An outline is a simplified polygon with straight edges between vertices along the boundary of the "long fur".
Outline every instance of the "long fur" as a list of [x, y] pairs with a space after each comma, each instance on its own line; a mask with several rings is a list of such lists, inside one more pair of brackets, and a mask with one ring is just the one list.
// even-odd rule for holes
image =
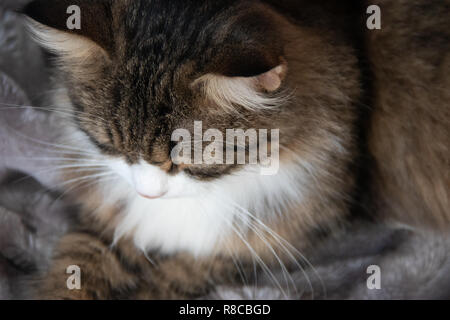
[[250, 78], [236, 77], [232, 78], [213, 74], [208, 74], [196, 80], [193, 85], [201, 85], [207, 97], [212, 100], [212, 102], [227, 111], [235, 111], [237, 107], [242, 107], [250, 111], [255, 111], [267, 109], [272, 109], [285, 105], [290, 96], [285, 93], [268, 94], [261, 92], [257, 87], [257, 78]]

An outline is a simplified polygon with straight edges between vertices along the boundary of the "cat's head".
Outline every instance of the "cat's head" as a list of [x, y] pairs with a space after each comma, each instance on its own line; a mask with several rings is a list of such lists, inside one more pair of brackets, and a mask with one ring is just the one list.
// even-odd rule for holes
[[[174, 131], [181, 130], [190, 133], [192, 140], [199, 139], [194, 136], [195, 124], [201, 122], [203, 133], [209, 129], [215, 129], [223, 135], [223, 154], [232, 149], [235, 153], [240, 149], [226, 142], [227, 129], [280, 130], [280, 141], [287, 149], [297, 151], [301, 146], [306, 160], [316, 145], [320, 149], [342, 147], [340, 140], [350, 132], [338, 129], [342, 122], [352, 119], [348, 113], [335, 110], [334, 100], [347, 100], [347, 92], [342, 99], [329, 83], [315, 92], [315, 87], [322, 77], [331, 82], [334, 75], [340, 73], [339, 58], [342, 53], [339, 49], [329, 48], [320, 40], [320, 35], [306, 36], [273, 9], [259, 1], [223, 0], [196, 1], [192, 0], [35, 0], [23, 10], [32, 20], [32, 25], [42, 44], [57, 54], [61, 72], [60, 80], [67, 90], [78, 127], [87, 135], [98, 152], [112, 159], [111, 167], [134, 185], [139, 193], [148, 198], [156, 198], [166, 195], [182, 195], [185, 189], [175, 177], [183, 176], [185, 180], [208, 181], [239, 171], [244, 166], [236, 162], [224, 164], [197, 163], [193, 160], [196, 148], [205, 148], [210, 142], [198, 145], [194, 140], [190, 145], [192, 161], [174, 161], [174, 150], [179, 144], [173, 140]], [[300, 91], [308, 98], [303, 107], [296, 107], [285, 96], [295, 90]], [[355, 74], [344, 64], [343, 68], [352, 78]], [[245, 148], [259, 147], [258, 142], [253, 141]], [[333, 103], [328, 115], [326, 103]], [[333, 138], [325, 134], [334, 128]], [[272, 141], [267, 134], [269, 149]], [[355, 94], [356, 89], [352, 87], [348, 90]]]

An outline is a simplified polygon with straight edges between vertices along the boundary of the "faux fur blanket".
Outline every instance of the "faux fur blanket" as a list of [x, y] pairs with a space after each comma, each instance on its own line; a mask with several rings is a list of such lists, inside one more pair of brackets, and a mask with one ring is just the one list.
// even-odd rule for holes
[[[70, 218], [74, 213], [71, 207], [59, 199], [51, 171], [51, 164], [37, 160], [49, 156], [47, 146], [58, 134], [58, 124], [53, 115], [38, 108], [43, 93], [49, 87], [42, 56], [38, 50], [27, 37], [19, 17], [5, 8], [18, 5], [19, 1], [2, 0], [0, 7], [0, 299], [22, 298], [26, 285], [23, 281], [28, 276], [47, 267], [54, 244], [69, 228]], [[245, 278], [241, 287], [221, 287], [204, 299], [282, 299], [286, 298], [347, 299], [445, 299], [450, 298], [450, 237], [445, 235], [425, 234], [410, 230], [397, 229], [380, 224], [356, 223], [352, 227], [335, 235], [314, 247], [311, 252], [304, 252], [305, 259], [298, 262], [303, 268], [292, 270], [289, 282], [295, 284], [295, 288], [283, 289], [287, 277], [274, 269], [274, 276], [283, 288], [279, 287], [271, 276], [260, 274], [256, 282], [247, 283]], [[381, 271], [381, 289], [369, 289], [366, 282], [370, 276], [367, 271], [370, 265], [377, 265]]]

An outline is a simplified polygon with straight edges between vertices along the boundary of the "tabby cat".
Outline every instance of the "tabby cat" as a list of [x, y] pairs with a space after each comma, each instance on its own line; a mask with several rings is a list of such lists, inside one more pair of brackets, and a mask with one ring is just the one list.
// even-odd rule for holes
[[[386, 14], [382, 30], [368, 31], [365, 25], [367, 5], [362, 1], [171, 0], [35, 0], [25, 7], [32, 30], [41, 44], [56, 56], [55, 89], [52, 98], [65, 130], [60, 142], [62, 178], [68, 195], [81, 206], [79, 222], [60, 242], [54, 254], [52, 266], [36, 283], [32, 298], [63, 299], [179, 299], [203, 297], [218, 285], [241, 283], [241, 273], [251, 278], [255, 272], [270, 274], [274, 268], [284, 270], [287, 281], [277, 281], [280, 287], [289, 289], [289, 271], [306, 263], [300, 253], [362, 212], [411, 222], [425, 215], [433, 225], [444, 225], [448, 220], [448, 175], [443, 174], [448, 167], [448, 109], [440, 102], [449, 100], [448, 90], [437, 90], [449, 84], [448, 75], [435, 73], [450, 62], [449, 56], [420, 55], [420, 50], [409, 44], [412, 53], [404, 51], [406, 25], [398, 21], [398, 33], [388, 22], [405, 19], [410, 11], [430, 6], [440, 18], [449, 1], [376, 1]], [[279, 141], [269, 140], [269, 144], [279, 142], [279, 171], [273, 175], [262, 175], [255, 164], [177, 164], [171, 155], [175, 145], [171, 135], [178, 129], [186, 129], [193, 135], [194, 124], [200, 120], [204, 130], [216, 128], [226, 135], [227, 129], [279, 129]], [[442, 52], [449, 46], [439, 32], [449, 33], [448, 22], [437, 20], [436, 25], [418, 26], [417, 41], [430, 42]], [[67, 267], [80, 266], [82, 274], [81, 290], [67, 289]], [[81, 10], [81, 29], [68, 30], [67, 7], [77, 5]], [[413, 59], [421, 72], [412, 78], [409, 69], [397, 74], [395, 68], [409, 65]], [[435, 92], [425, 93], [421, 85], [436, 80]], [[414, 94], [400, 89], [404, 82], [412, 82]], [[239, 151], [225, 143], [224, 150]], [[425, 131], [418, 135], [416, 124]], [[428, 130], [435, 129], [434, 141]]]

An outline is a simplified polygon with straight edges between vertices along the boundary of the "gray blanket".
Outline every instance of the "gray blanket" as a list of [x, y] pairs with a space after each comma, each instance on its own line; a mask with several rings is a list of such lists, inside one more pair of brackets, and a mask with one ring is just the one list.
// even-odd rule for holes
[[[19, 16], [5, 9], [18, 5], [19, 1], [2, 0], [0, 7], [0, 299], [20, 298], [27, 286], [23, 279], [47, 267], [54, 243], [67, 231], [74, 211], [70, 206], [59, 198], [51, 172], [51, 164], [36, 160], [48, 156], [49, 150], [45, 146], [53, 141], [59, 130], [57, 122], [52, 114], [35, 107], [46, 107], [42, 103], [42, 95], [48, 88], [48, 80], [43, 58], [38, 48], [27, 37]], [[450, 241], [448, 236], [389, 227], [382, 224], [356, 223], [352, 227], [335, 235], [314, 247], [311, 252], [304, 252], [305, 258], [299, 261], [302, 267], [291, 270], [289, 283], [295, 283], [295, 288], [279, 288], [269, 275], [259, 274], [256, 282], [248, 283], [243, 279], [242, 285], [234, 287], [220, 287], [207, 298], [249, 299], [318, 298], [341, 299], [443, 299], [450, 298], [450, 260], [448, 256]], [[377, 265], [381, 271], [381, 289], [368, 289], [367, 282], [369, 275], [366, 271], [370, 265]], [[287, 278], [274, 269], [274, 275], [282, 286]]]

